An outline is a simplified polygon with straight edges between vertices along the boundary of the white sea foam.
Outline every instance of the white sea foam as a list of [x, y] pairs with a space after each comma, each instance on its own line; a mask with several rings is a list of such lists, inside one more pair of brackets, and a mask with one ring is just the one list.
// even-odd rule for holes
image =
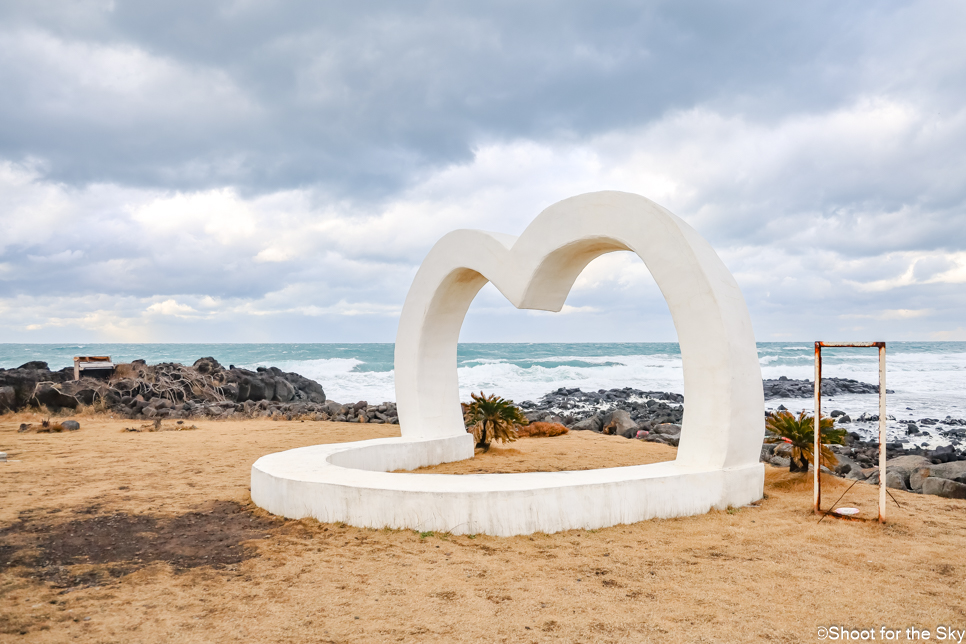
[[319, 382], [323, 387], [328, 398], [342, 403], [363, 400], [372, 403], [378, 403], [395, 400], [393, 371], [370, 371], [358, 369], [366, 364], [361, 360], [354, 358], [330, 358], [293, 361], [276, 361], [251, 366], [275, 366], [285, 372], [295, 372]]
[[[671, 354], [594, 356], [564, 355], [527, 360], [525, 367], [507, 359], [475, 358], [465, 360], [457, 370], [462, 398], [468, 399], [470, 392], [482, 390], [519, 401], [534, 400], [559, 387], [580, 388], [586, 391], [626, 387], [648, 390], [683, 392], [683, 372], [680, 358]], [[899, 417], [966, 417], [966, 354], [907, 353], [888, 356], [888, 388], [896, 391], [889, 398], [889, 409]], [[366, 363], [356, 358], [326, 358], [322, 359], [270, 361], [284, 371], [295, 371], [320, 382], [332, 399], [343, 401], [363, 399], [373, 401], [395, 400], [394, 373], [390, 370], [381, 371], [365, 370]], [[763, 355], [761, 360], [763, 378], [813, 379], [814, 368], [811, 356]], [[871, 355], [825, 361], [824, 377], [852, 378], [873, 384], [878, 381], [877, 360], [874, 351]], [[849, 413], [876, 413], [877, 396], [849, 397]], [[810, 407], [810, 399], [798, 399], [790, 401], [797, 407]]]
[[[457, 369], [461, 399], [469, 400], [470, 392], [486, 391], [517, 401], [534, 400], [559, 387], [580, 388], [586, 391], [627, 387], [649, 390], [682, 392], [683, 388], [683, 374], [679, 358], [668, 356], [648, 356], [633, 355], [604, 357], [564, 356], [538, 360], [541, 364], [523, 367], [506, 360], [478, 358], [467, 360]], [[330, 399], [345, 402], [364, 400], [371, 402], [395, 400], [394, 371], [372, 371], [361, 369], [366, 363], [352, 357], [288, 361], [284, 360], [244, 365], [250, 368], [261, 366], [275, 366], [285, 371], [294, 371], [321, 383]], [[581, 362], [594, 366], [576, 366], [569, 364], [548, 367], [544, 364]]]
[[585, 391], [626, 387], [664, 391], [683, 391], [683, 373], [680, 366], [680, 359], [670, 359], [660, 356], [631, 355], [601, 357], [560, 356], [554, 362], [566, 363], [579, 361], [596, 366], [575, 366], [567, 364], [552, 367], [536, 365], [524, 368], [511, 363], [465, 366], [458, 369], [461, 397], [468, 398], [469, 392], [481, 390], [494, 393], [517, 401], [534, 400], [559, 387], [579, 388]]

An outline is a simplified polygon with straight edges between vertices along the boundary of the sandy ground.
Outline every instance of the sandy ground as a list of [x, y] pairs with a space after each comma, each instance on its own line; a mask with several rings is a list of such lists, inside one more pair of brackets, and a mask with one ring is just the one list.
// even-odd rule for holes
[[569, 471], [628, 466], [672, 460], [676, 457], [676, 448], [665, 445], [596, 434], [584, 431], [571, 433], [551, 438], [526, 438], [503, 444], [494, 443], [487, 452], [477, 448], [474, 459], [421, 468], [413, 471], [420, 473], [455, 474], [510, 473], [541, 471]]
[[[308, 520], [286, 522], [252, 507], [248, 491], [250, 464], [264, 453], [306, 445], [394, 435], [397, 427], [290, 421], [195, 422], [198, 430], [124, 433], [132, 422], [83, 417], [81, 431], [61, 434], [17, 434], [23, 416], [0, 416], [0, 449], [16, 462], [0, 463], [0, 642], [804, 642], [820, 641], [819, 627], [876, 628], [876, 640], [883, 639], [881, 627], [904, 630], [912, 626], [929, 629], [936, 642], [938, 625], [966, 629], [966, 502], [897, 493], [888, 525], [827, 519], [820, 523], [811, 513], [810, 480], [768, 467], [765, 500], [757, 507], [587, 531], [503, 538], [360, 529]], [[525, 439], [464, 463], [437, 467], [436, 471], [512, 471], [625, 465], [672, 458], [672, 448], [613, 437], [575, 433], [563, 437]], [[875, 489], [858, 483], [844, 501], [875, 514]], [[847, 484], [832, 479], [826, 494], [838, 496]]]

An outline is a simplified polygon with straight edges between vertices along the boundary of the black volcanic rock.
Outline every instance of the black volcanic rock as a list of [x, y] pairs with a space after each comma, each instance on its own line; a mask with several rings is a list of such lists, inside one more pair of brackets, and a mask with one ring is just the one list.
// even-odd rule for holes
[[[51, 372], [46, 362], [38, 361], [31, 361], [15, 369], [0, 369], [0, 387], [10, 387], [13, 391], [13, 404], [9, 408], [16, 410], [27, 406], [33, 397], [40, 383], [47, 383], [56, 384], [64, 382], [69, 378], [65, 371]], [[10, 394], [8, 390], [7, 399]]]
[[[809, 398], [814, 396], [814, 383], [808, 379], [802, 380], [793, 380], [783, 376], [778, 379], [763, 379], [764, 399], [787, 398]], [[822, 392], [824, 396], [832, 396], [848, 394], [878, 394], [879, 389], [878, 385], [860, 382], [854, 379], [828, 378], [822, 377]], [[894, 391], [887, 389], [885, 393], [894, 393]]]
[[[142, 359], [119, 365], [109, 379], [82, 378], [74, 382], [71, 368], [52, 372], [44, 361], [33, 361], [14, 369], [0, 369], [0, 411], [22, 409], [29, 406], [46, 406], [49, 410], [74, 409], [81, 405], [95, 405], [127, 417], [180, 417], [190, 414], [222, 415], [235, 412], [261, 415], [265, 412], [299, 416], [319, 412], [327, 399], [321, 384], [299, 374], [261, 367], [256, 371], [234, 368], [225, 369], [214, 357], [204, 357], [189, 366], [173, 363], [146, 364]], [[243, 404], [265, 404], [256, 410]]]

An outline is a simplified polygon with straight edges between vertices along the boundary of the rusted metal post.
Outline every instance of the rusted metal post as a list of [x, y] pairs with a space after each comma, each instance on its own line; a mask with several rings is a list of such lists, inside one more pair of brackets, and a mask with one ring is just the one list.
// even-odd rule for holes
[[821, 481], [820, 477], [821, 461], [821, 434], [820, 429], [821, 409], [822, 347], [877, 347], [879, 354], [879, 517], [879, 522], [885, 522], [887, 489], [886, 480], [887, 441], [886, 424], [887, 419], [886, 402], [886, 342], [842, 343], [816, 341], [815, 346], [815, 379], [814, 394], [815, 400], [814, 437], [814, 479], [813, 508], [816, 513], [820, 513], [821, 497]]
[[814, 396], [814, 430], [813, 463], [814, 476], [813, 491], [813, 511], [818, 514], [821, 510], [821, 480], [820, 476], [821, 462], [821, 434], [820, 429], [821, 407], [821, 389], [822, 367], [821, 342], [815, 342], [815, 363], [814, 386], [813, 390]]
[[879, 485], [879, 522], [884, 523], [886, 519], [886, 496], [887, 492], [886, 469], [886, 462], [887, 458], [886, 445], [887, 438], [886, 427], [887, 414], [886, 409], [886, 349], [885, 342], [878, 342], [879, 366]]

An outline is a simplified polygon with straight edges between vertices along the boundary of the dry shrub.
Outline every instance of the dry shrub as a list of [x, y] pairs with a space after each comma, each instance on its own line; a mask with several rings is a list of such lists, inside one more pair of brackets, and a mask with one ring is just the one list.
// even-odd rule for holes
[[49, 417], [42, 420], [41, 427], [36, 430], [37, 433], [59, 433], [65, 431], [65, 428], [59, 423], [52, 423]]
[[72, 411], [70, 415], [74, 416], [91, 417], [96, 417], [101, 415], [110, 413], [112, 411], [101, 395], [95, 397], [92, 405], [80, 404], [77, 409]]
[[53, 418], [68, 418], [76, 415], [77, 410], [66, 407], [51, 409], [42, 404], [37, 407], [26, 407], [16, 412], [16, 418], [23, 420], [41, 422], [45, 419], [50, 420]]
[[189, 398], [201, 398], [210, 402], [227, 402], [224, 390], [224, 373], [213, 375], [203, 373], [193, 366], [187, 366], [175, 363], [162, 363], [155, 365], [148, 365], [139, 360], [132, 363], [117, 365], [111, 379], [112, 384], [124, 379], [141, 381], [135, 391], [144, 392], [145, 384], [159, 396], [172, 402], [177, 402]]
[[43, 403], [34, 409], [27, 409], [22, 412], [27, 412], [23, 415], [28, 415], [34, 419], [41, 420], [48, 419], [55, 414]]
[[566, 434], [570, 431], [567, 427], [559, 423], [537, 421], [524, 426], [517, 427], [517, 435], [520, 438], [533, 437], [552, 437]]
[[121, 431], [128, 432], [150, 432], [173, 431], [180, 431], [195, 430], [199, 429], [195, 424], [189, 425], [185, 424], [183, 420], [179, 420], [174, 423], [162, 424], [162, 419], [156, 417], [152, 422], [135, 427], [126, 427]]

